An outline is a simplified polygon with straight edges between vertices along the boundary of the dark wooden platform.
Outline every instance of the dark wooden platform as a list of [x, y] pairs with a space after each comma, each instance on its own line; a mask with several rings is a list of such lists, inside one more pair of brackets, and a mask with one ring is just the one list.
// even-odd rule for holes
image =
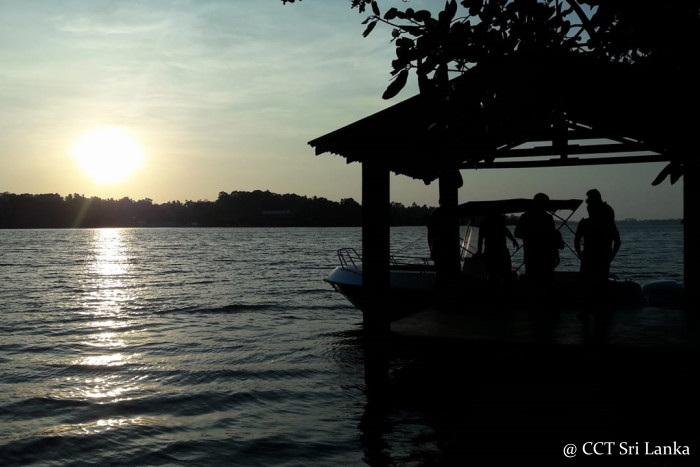
[[542, 310], [483, 308], [470, 309], [462, 306], [451, 309], [430, 308], [392, 323], [391, 330], [394, 335], [407, 337], [441, 339], [455, 339], [489, 343], [554, 345], [571, 346], [602, 345], [627, 348], [662, 348], [695, 351], [700, 350], [700, 314], [677, 309], [643, 306], [591, 312], [584, 312], [573, 310]]

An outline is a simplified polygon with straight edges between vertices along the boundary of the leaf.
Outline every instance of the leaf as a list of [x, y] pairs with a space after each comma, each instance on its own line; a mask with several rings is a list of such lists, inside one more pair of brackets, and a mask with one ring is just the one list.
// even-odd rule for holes
[[392, 7], [385, 13], [384, 18], [386, 20], [391, 20], [397, 17], [398, 9], [394, 7]]
[[373, 12], [376, 16], [380, 16], [380, 10], [376, 1], [377, 0], [373, 0], [371, 3], [372, 8]]
[[415, 26], [403, 25], [405, 26], [401, 26], [401, 29], [407, 33], [414, 36], [420, 36], [423, 34], [423, 30], [421, 27]]
[[399, 47], [407, 47], [409, 48], [414, 46], [415, 44], [414, 40], [409, 38], [403, 37], [402, 37], [396, 40], [396, 46]]
[[452, 0], [448, 2], [446, 2], [445, 9], [444, 11], [446, 12], [449, 22], [450, 21], [455, 17], [457, 10], [457, 4], [456, 0]]
[[652, 186], [656, 186], [663, 182], [667, 176], [671, 173], [672, 168], [672, 164], [669, 163], [669, 164], [665, 166], [652, 182]]
[[652, 183], [652, 186], [656, 186], [660, 184], [669, 176], [671, 185], [675, 184], [683, 175], [683, 165], [676, 162], [671, 162], [666, 166], [662, 170], [657, 176]]
[[377, 25], [377, 21], [376, 20], [368, 24], [367, 28], [365, 30], [362, 35], [363, 37], [367, 37]]
[[481, 10], [483, 6], [483, 0], [473, 0], [469, 2], [464, 1], [462, 2], [463, 6], [468, 8], [469, 10], [469, 15], [471, 16], [475, 16], [479, 15]]
[[409, 72], [408, 73], [408, 69], [402, 69], [397, 75], [394, 79], [388, 86], [381, 97], [386, 100], [394, 97], [403, 89], [406, 84]]
[[683, 174], [683, 169], [681, 165], [676, 164], [673, 168], [670, 175], [670, 181], [671, 185], [675, 184], [680, 178]]
[[411, 52], [413, 52], [411, 47], [401, 46], [396, 46], [396, 53], [397, 59], [403, 61], [406, 65], [412, 61], [416, 55]]
[[418, 10], [420, 11], [416, 11], [414, 16], [417, 21], [425, 23], [428, 20], [432, 18], [432, 14], [427, 10]]

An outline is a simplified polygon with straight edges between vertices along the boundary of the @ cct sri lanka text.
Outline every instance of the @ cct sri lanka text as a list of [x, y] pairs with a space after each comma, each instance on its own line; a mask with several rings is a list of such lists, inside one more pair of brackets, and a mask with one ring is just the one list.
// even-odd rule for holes
[[590, 441], [579, 444], [581, 445], [572, 444], [567, 444], [564, 448], [564, 455], [570, 458], [578, 455], [593, 456], [690, 456], [690, 446], [675, 442], [664, 444], [660, 444], [649, 442], [630, 442], [624, 441], [620, 442], [610, 441]]

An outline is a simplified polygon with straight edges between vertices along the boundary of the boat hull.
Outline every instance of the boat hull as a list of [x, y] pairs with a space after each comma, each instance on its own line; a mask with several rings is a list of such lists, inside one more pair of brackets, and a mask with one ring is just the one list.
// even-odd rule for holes
[[[396, 317], [404, 316], [431, 306], [435, 300], [435, 270], [430, 268], [407, 268], [403, 269], [391, 269], [390, 274], [390, 286], [388, 302], [389, 310], [385, 310], [387, 314]], [[331, 285], [359, 310], [366, 311], [372, 304], [363, 292], [362, 283], [362, 271], [356, 268], [339, 266], [334, 269], [324, 280]]]
[[[647, 303], [640, 285], [633, 281], [610, 280], [605, 287], [593, 289], [578, 281], [578, 272], [558, 271], [549, 287], [544, 291], [533, 288], [525, 276], [515, 276], [511, 283], [498, 286], [494, 286], [482, 278], [463, 275], [456, 299], [447, 302], [451, 308], [460, 309], [475, 307], [500, 308], [505, 307], [537, 307], [546, 304], [562, 310], [580, 310], [584, 308], [643, 306]], [[390, 269], [390, 285], [387, 314], [397, 318], [428, 308], [437, 304], [439, 297], [435, 290], [435, 269], [422, 270], [415, 268], [412, 270]], [[330, 284], [358, 309], [364, 312], [369, 310], [371, 297], [364, 297], [362, 285], [362, 271], [356, 268], [340, 266], [334, 269], [324, 280]]]

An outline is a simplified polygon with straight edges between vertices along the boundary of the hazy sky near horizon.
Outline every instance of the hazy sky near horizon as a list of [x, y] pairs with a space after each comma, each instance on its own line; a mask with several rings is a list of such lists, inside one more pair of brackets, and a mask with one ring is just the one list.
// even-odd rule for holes
[[[417, 91], [413, 83], [393, 100], [385, 101], [380, 98], [388, 83], [394, 51], [388, 28], [379, 27], [367, 38], [362, 38], [364, 16], [349, 8], [349, 0], [306, 0], [285, 6], [278, 0], [195, 1], [63, 0], [0, 0], [0, 192], [78, 194], [108, 198], [152, 199], [156, 202], [216, 199], [219, 192], [266, 190], [339, 200], [351, 197], [361, 202], [360, 164], [346, 164], [343, 157], [327, 154], [316, 156], [308, 141], [410, 97]], [[584, 197], [585, 191], [595, 186], [615, 208], [619, 218], [682, 218], [682, 182], [652, 187], [651, 182], [664, 164], [639, 164], [601, 167], [464, 171], [460, 200], [530, 197], [540, 190], [558, 198]], [[82, 143], [84, 157], [121, 148], [124, 141], [101, 136], [93, 130], [116, 127], [129, 136], [139, 162], [120, 181], [102, 182], [97, 174], [88, 175], [75, 153]], [[392, 176], [392, 201], [437, 205], [437, 182], [428, 186], [407, 177]], [[103, 177], [116, 174], [116, 168], [102, 166]], [[430, 2], [413, 0], [416, 9]]]

